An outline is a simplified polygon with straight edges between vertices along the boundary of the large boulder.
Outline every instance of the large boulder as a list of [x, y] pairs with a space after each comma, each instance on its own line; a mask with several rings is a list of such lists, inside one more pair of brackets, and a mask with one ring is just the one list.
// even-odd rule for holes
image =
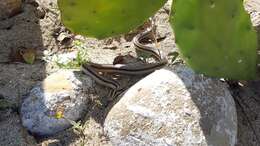
[[105, 130], [113, 145], [120, 146], [136, 145], [141, 146], [152, 145], [156, 146], [173, 145], [192, 146], [196, 145], [211, 146], [234, 146], [236, 142], [237, 124], [236, 110], [234, 101], [225, 83], [200, 75], [195, 74], [192, 70], [184, 66], [178, 66], [172, 69], [163, 69], [156, 71], [139, 82], [132, 87], [126, 92], [118, 103], [111, 109], [106, 118], [104, 125]]

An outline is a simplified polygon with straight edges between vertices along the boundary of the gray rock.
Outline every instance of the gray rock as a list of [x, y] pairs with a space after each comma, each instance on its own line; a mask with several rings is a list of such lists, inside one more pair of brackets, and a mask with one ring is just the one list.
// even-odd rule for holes
[[[88, 96], [86, 92], [91, 85], [91, 80], [82, 76], [81, 73], [74, 72], [71, 70], [61, 70], [47, 77], [41, 84], [34, 87], [24, 101], [21, 108], [22, 120], [23, 125], [31, 132], [40, 135], [50, 135], [63, 130], [71, 126], [67, 119], [75, 121], [82, 117], [87, 107]], [[59, 112], [63, 114], [60, 115], [64, 115], [65, 118], [58, 119], [55, 115]]]
[[172, 69], [163, 69], [156, 71], [139, 82], [132, 87], [126, 92], [118, 103], [109, 112], [104, 124], [104, 128], [113, 145], [122, 146], [130, 146], [134, 145], [143, 146], [149, 145], [164, 146], [172, 145], [185, 146], [203, 145], [212, 146], [234, 146], [236, 142], [237, 126], [237, 121], [235, 104], [231, 95], [225, 84], [217, 80], [198, 75], [191, 70], [184, 66], [178, 66]]

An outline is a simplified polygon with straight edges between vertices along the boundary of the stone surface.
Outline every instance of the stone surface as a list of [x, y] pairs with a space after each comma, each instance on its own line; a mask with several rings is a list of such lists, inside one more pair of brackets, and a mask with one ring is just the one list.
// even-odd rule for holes
[[28, 93], [34, 85], [43, 80], [46, 76], [45, 64], [44, 64], [40, 62], [36, 62], [35, 64], [31, 65], [21, 63], [9, 64], [0, 64], [0, 96], [2, 95], [5, 99], [17, 105], [19, 105], [21, 100], [22, 95], [24, 95]]
[[10, 17], [15, 15], [19, 13], [20, 11], [21, 13], [21, 9], [22, 1], [20, 0], [0, 0], [0, 19], [2, 19]]
[[140, 146], [151, 145], [158, 146], [175, 145], [192, 146], [196, 145], [221, 146], [234, 146], [236, 141], [237, 127], [237, 121], [235, 104], [231, 95], [227, 88], [225, 83], [221, 83], [220, 81], [208, 78], [201, 75], [197, 75], [191, 70], [183, 66], [178, 66], [173, 69], [162, 69], [153, 73], [142, 80], [129, 89], [123, 96], [119, 102], [112, 108], [107, 117], [104, 124], [104, 127], [113, 145], [124, 146], [129, 145], [136, 145]]
[[260, 2], [257, 0], [248, 0], [246, 1], [245, 2], [245, 9], [247, 10], [251, 17], [251, 19], [253, 26], [259, 26], [260, 24]]
[[[13, 114], [12, 116], [6, 117], [5, 116], [5, 120], [1, 120], [0, 118], [0, 145], [3, 146], [31, 146], [36, 145], [36, 143], [34, 139], [30, 136], [27, 133], [20, 124], [20, 119], [18, 115]], [[0, 116], [2, 116], [1, 114]]]
[[[74, 72], [71, 70], [61, 70], [52, 74], [45, 79], [42, 83], [37, 85], [31, 90], [29, 94], [25, 99], [22, 104], [21, 110], [22, 120], [23, 125], [31, 132], [40, 135], [50, 135], [63, 130], [71, 126], [67, 119], [75, 121], [82, 117], [87, 107], [88, 97], [87, 92], [86, 92], [91, 85], [91, 81], [89, 78], [85, 78], [80, 72]], [[59, 111], [65, 118], [56, 119], [56, 115]]]

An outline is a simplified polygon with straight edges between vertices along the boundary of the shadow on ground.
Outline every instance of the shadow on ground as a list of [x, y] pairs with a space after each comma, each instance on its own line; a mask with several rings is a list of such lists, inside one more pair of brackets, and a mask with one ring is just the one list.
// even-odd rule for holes
[[44, 79], [46, 75], [45, 66], [44, 62], [38, 60], [32, 65], [27, 64], [23, 62], [19, 53], [22, 48], [26, 49], [30, 48], [36, 50], [38, 56], [43, 53], [44, 48], [41, 28], [39, 24], [41, 17], [39, 17], [37, 8], [38, 6], [34, 0], [29, 2], [23, 2], [22, 7], [22, 11], [14, 16], [4, 19], [0, 20], [0, 101], [8, 101], [12, 107], [7, 109], [1, 108], [0, 113], [0, 145], [22, 145], [28, 142], [26, 138], [28, 135], [27, 131], [21, 126], [21, 122], [19, 116], [19, 107], [22, 100], [22, 96], [26, 94], [36, 83]]
[[[237, 146], [243, 146], [247, 145], [254, 146], [259, 146], [260, 144], [260, 113], [259, 115], [260, 107], [260, 81], [258, 78], [257, 80], [245, 82], [241, 85], [236, 82], [232, 81], [229, 82], [231, 92], [235, 101], [237, 110], [238, 126], [237, 142]], [[256, 28], [258, 36], [258, 44], [260, 44], [260, 26], [256, 27]], [[260, 79], [260, 67], [258, 67], [258, 75]], [[258, 53], [258, 63], [260, 63], [260, 58]], [[258, 45], [258, 50], [260, 50], [260, 45]]]

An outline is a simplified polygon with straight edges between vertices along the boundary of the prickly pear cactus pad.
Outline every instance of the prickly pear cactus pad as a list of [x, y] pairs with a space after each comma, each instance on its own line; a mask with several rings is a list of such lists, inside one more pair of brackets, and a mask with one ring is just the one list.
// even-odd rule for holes
[[162, 7], [167, 0], [58, 0], [58, 4], [61, 11], [62, 21], [65, 25], [67, 27], [75, 33], [87, 36], [94, 37], [101, 39], [107, 37], [114, 36], [119, 34], [126, 33], [133, 29], [139, 25], [140, 25], [147, 19], [155, 13], [158, 9]]
[[222, 77], [234, 79], [253, 79], [256, 75], [257, 39], [256, 32], [252, 26], [249, 15], [245, 12], [242, 0], [175, 0], [172, 7], [171, 24], [174, 30], [176, 38], [176, 42], [188, 64], [196, 71], [211, 76], [218, 77]]

